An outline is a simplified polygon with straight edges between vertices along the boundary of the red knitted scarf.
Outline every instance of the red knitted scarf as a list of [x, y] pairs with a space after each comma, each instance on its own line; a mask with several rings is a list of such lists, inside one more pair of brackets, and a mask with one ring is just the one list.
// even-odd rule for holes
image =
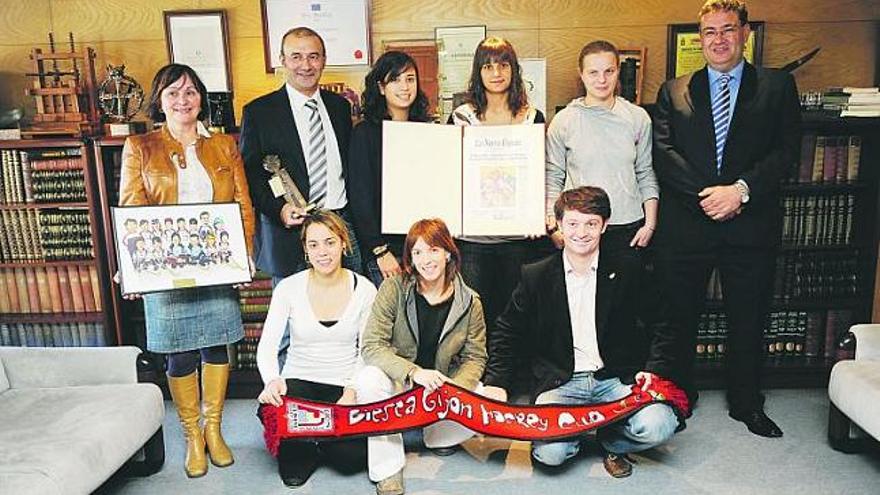
[[424, 387], [418, 387], [385, 400], [368, 404], [342, 405], [285, 397], [282, 406], [263, 405], [258, 413], [265, 427], [264, 436], [269, 451], [276, 456], [280, 440], [290, 438], [306, 440], [330, 439], [344, 437], [384, 435], [427, 426], [441, 420], [452, 420], [476, 432], [491, 436], [521, 440], [551, 440], [574, 436], [622, 420], [651, 403], [667, 403], [675, 408], [680, 418], [688, 417], [689, 407], [686, 395], [670, 381], [655, 378], [647, 392], [637, 385], [632, 386], [632, 393], [623, 399], [608, 403], [578, 406], [549, 404], [545, 405], [521, 406], [495, 401], [447, 382], [432, 393], [425, 393]]

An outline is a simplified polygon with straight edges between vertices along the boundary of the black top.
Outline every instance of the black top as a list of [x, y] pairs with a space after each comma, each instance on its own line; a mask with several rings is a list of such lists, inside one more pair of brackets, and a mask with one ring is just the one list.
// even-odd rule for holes
[[419, 336], [418, 351], [415, 363], [423, 369], [434, 369], [437, 349], [441, 333], [450, 311], [453, 296], [438, 304], [432, 305], [420, 294], [416, 291], [416, 310]]
[[382, 124], [364, 120], [356, 126], [352, 133], [352, 138], [349, 150], [349, 174], [347, 184], [349, 203], [360, 245], [371, 255], [371, 250], [385, 243], [380, 230], [382, 186]]

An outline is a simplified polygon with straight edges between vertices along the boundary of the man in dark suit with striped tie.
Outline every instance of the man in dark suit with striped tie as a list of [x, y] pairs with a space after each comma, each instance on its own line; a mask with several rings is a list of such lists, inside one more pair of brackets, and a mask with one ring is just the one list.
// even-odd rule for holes
[[244, 107], [240, 144], [253, 203], [260, 216], [257, 234], [256, 264], [258, 268], [271, 274], [275, 282], [306, 267], [300, 236], [300, 227], [306, 213], [285, 202], [284, 198], [270, 187], [271, 174], [263, 166], [264, 157], [271, 155], [277, 156], [299, 190], [308, 202], [339, 213], [348, 223], [352, 245], [342, 264], [355, 271], [361, 272], [361, 259], [348, 212], [345, 180], [351, 124], [351, 108], [347, 100], [331, 92], [319, 89], [319, 83], [326, 61], [325, 44], [314, 30], [304, 27], [290, 29], [283, 37], [280, 59], [286, 71], [286, 84], [277, 90], [254, 100]]
[[707, 0], [700, 12], [700, 40], [707, 67], [663, 84], [659, 92], [653, 124], [653, 163], [661, 187], [659, 221], [655, 239], [657, 269], [671, 304], [672, 323], [679, 333], [677, 382], [696, 400], [693, 372], [698, 322], [705, 305], [707, 282], [714, 267], [719, 270], [729, 330], [726, 345], [726, 373], [729, 416], [744, 423], [752, 433], [767, 437], [780, 437], [783, 431], [764, 413], [760, 382], [763, 360], [763, 333], [772, 297], [776, 254], [781, 232], [781, 212], [778, 202], [780, 183], [797, 157], [800, 140], [800, 111], [796, 85], [790, 74], [771, 69], [757, 68], [744, 60], [743, 50], [750, 33], [746, 5], [738, 0]]

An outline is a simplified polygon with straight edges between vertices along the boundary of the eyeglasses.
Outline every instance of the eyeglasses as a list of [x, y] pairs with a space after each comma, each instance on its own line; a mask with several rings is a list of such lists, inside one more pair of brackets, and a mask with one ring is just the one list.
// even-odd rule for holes
[[723, 26], [720, 30], [713, 28], [706, 28], [700, 31], [700, 36], [707, 40], [712, 40], [721, 37], [728, 39], [732, 38], [736, 32], [740, 29], [740, 26]]

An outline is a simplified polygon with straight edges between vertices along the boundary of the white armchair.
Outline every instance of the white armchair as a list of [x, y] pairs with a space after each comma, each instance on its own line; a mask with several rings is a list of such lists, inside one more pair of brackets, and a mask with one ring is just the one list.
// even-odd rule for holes
[[880, 324], [858, 324], [851, 327], [850, 331], [856, 338], [856, 350], [855, 359], [840, 361], [832, 369], [828, 390], [830, 402], [828, 437], [833, 449], [845, 452], [854, 452], [862, 450], [867, 440], [853, 435], [854, 425], [875, 439], [880, 439], [880, 414], [877, 414], [877, 404], [880, 404]]

